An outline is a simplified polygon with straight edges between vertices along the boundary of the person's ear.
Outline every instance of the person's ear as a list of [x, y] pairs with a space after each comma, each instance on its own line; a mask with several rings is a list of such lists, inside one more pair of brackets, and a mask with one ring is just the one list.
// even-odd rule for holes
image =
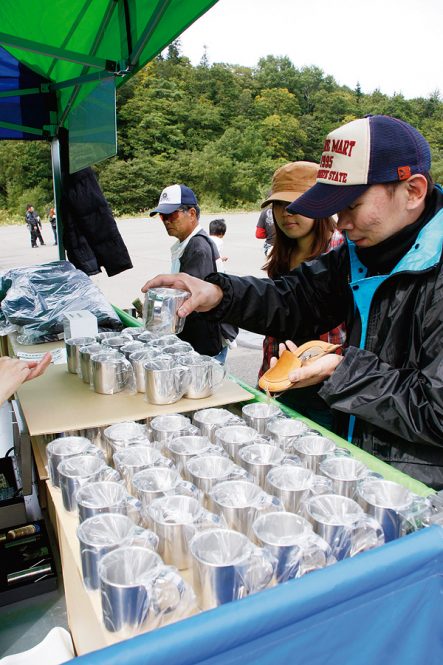
[[425, 176], [421, 174], [417, 174], [410, 177], [406, 182], [408, 199], [407, 200], [407, 210], [414, 210], [424, 203], [425, 196], [426, 198], [428, 184]]

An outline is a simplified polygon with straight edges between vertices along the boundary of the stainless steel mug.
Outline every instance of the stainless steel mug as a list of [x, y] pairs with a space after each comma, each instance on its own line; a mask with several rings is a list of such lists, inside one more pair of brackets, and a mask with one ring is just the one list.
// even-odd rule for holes
[[149, 431], [146, 425], [132, 421], [125, 421], [111, 425], [104, 429], [103, 434], [103, 439], [107, 455], [108, 461], [111, 461], [114, 453], [124, 448], [135, 445], [149, 445], [150, 439]]
[[168, 495], [179, 494], [185, 496], [191, 496], [199, 500], [201, 499], [201, 493], [196, 486], [189, 482], [185, 481], [174, 467], [151, 467], [138, 472], [132, 477], [132, 485], [135, 494], [142, 504], [142, 510], [144, 514], [149, 505], [156, 499]]
[[164, 467], [173, 466], [173, 462], [162, 454], [158, 449], [146, 445], [140, 446], [135, 445], [123, 448], [119, 451], [114, 453], [113, 458], [115, 467], [123, 478], [128, 492], [133, 493], [132, 481], [134, 474], [140, 471], [151, 467], [160, 466]]
[[191, 422], [189, 418], [180, 414], [169, 414], [161, 416], [157, 416], [152, 419], [150, 425], [152, 432], [154, 442], [164, 443], [170, 438], [185, 435], [191, 430]]
[[281, 410], [277, 405], [257, 402], [247, 404], [242, 407], [242, 415], [245, 422], [248, 426], [254, 428], [260, 434], [267, 434], [267, 426], [270, 421], [278, 416], [283, 415]]
[[196, 354], [191, 344], [178, 340], [178, 341], [168, 345], [162, 347], [162, 353], [169, 355], [176, 356], [184, 356], [189, 354], [199, 356], [199, 354]]
[[107, 337], [102, 340], [101, 343], [103, 347], [107, 347], [113, 350], [120, 351], [122, 347], [132, 340], [126, 335], [114, 335], [116, 336]]
[[279, 447], [265, 443], [255, 443], [244, 446], [238, 450], [237, 457], [239, 464], [249, 472], [253, 476], [256, 483], [264, 489], [265, 480], [268, 473], [273, 467], [288, 463], [301, 466], [302, 462], [297, 456], [286, 455], [284, 451]]
[[47, 445], [46, 450], [48, 465], [48, 472], [52, 485], [60, 488], [60, 479], [58, 469], [59, 462], [74, 456], [84, 454], [99, 455], [103, 460], [103, 455], [100, 449], [92, 444], [89, 439], [81, 436], [67, 436], [56, 438]]
[[212, 443], [215, 443], [215, 433], [218, 428], [231, 424], [244, 424], [242, 420], [226, 409], [220, 408], [207, 408], [195, 412], [193, 416], [193, 423], [200, 429], [202, 434], [208, 437]]
[[147, 345], [142, 342], [136, 340], [132, 340], [127, 342], [121, 346], [120, 351], [130, 361], [130, 356], [137, 351], [145, 350]]
[[183, 356], [179, 356], [179, 361], [181, 365], [189, 368], [190, 375], [189, 384], [184, 395], [191, 399], [202, 399], [208, 397], [214, 393], [222, 384], [226, 375], [226, 371], [225, 367], [212, 357], [198, 354], [190, 354]]
[[212, 452], [220, 454], [221, 449], [213, 445], [207, 437], [196, 435], [194, 436], [186, 436], [176, 437], [168, 441], [164, 447], [164, 451], [173, 461], [180, 473], [188, 480], [185, 462], [196, 455], [206, 454]]
[[92, 337], [79, 337], [75, 338], [65, 339], [65, 344], [67, 356], [67, 362], [68, 372], [75, 374], [79, 373], [80, 369], [79, 348], [89, 345], [94, 344], [96, 340]]
[[79, 347], [79, 366], [80, 370], [79, 373], [84, 383], [90, 384], [91, 379], [90, 362], [90, 358], [92, 354], [98, 353], [102, 349], [101, 345], [97, 341], [95, 343]]
[[99, 571], [103, 619], [106, 629], [112, 632], [119, 632], [122, 638], [131, 636], [151, 621], [154, 627], [164, 616], [171, 615], [181, 618], [181, 608], [187, 596], [187, 587], [181, 576], [172, 569], [165, 566], [158, 554], [145, 548], [133, 546], [125, 546], [105, 554], [99, 562]]
[[147, 514], [152, 521], [152, 528], [159, 538], [159, 546], [158, 550], [165, 563], [176, 566], [180, 571], [191, 567], [191, 557], [189, 549], [189, 541], [198, 530], [224, 526], [224, 522], [221, 517], [205, 510], [194, 497], [179, 495], [173, 495], [156, 499], [147, 507]]
[[322, 436], [314, 435], [300, 436], [293, 444], [293, 449], [301, 458], [305, 466], [317, 473], [319, 470], [320, 463], [329, 455], [333, 454], [336, 449], [336, 444], [332, 440]]
[[134, 373], [137, 392], [145, 393], [146, 389], [145, 374], [145, 362], [159, 355], [156, 350], [150, 349], [145, 345], [143, 345], [143, 349], [134, 352], [130, 354], [129, 359], [132, 365]]
[[333, 493], [349, 497], [355, 499], [358, 484], [361, 480], [370, 476], [371, 472], [363, 463], [351, 457], [345, 457], [327, 456], [319, 465], [319, 472], [331, 480]]
[[339, 495], [325, 494], [309, 498], [306, 502], [306, 515], [313, 525], [314, 531], [321, 537], [328, 542], [336, 559], [341, 560], [346, 557], [351, 557], [361, 552], [378, 546], [384, 543], [384, 534], [379, 522], [365, 514], [361, 506], [352, 499]]
[[243, 534], [229, 529], [210, 529], [196, 534], [190, 542], [190, 549], [192, 557], [193, 587], [198, 599], [199, 605], [202, 610], [208, 610], [229, 602], [240, 599], [265, 588], [269, 585], [273, 578], [276, 562], [274, 558], [265, 550], [257, 547]]
[[218, 428], [215, 432], [215, 442], [223, 448], [226, 452], [235, 462], [240, 463], [238, 455], [240, 449], [244, 446], [254, 443], [258, 437], [257, 431], [252, 428], [245, 425], [228, 425]]
[[310, 430], [307, 424], [300, 420], [292, 418], [274, 418], [269, 421], [267, 425], [267, 432], [275, 442], [278, 445], [284, 450], [289, 453], [294, 452], [293, 446], [296, 440], [302, 435], [309, 433]]
[[322, 568], [335, 562], [335, 558], [328, 543], [313, 532], [312, 527], [309, 522], [302, 517], [289, 512], [279, 512], [265, 514], [257, 518], [252, 526], [257, 543], [265, 548], [278, 560], [275, 572], [275, 582], [282, 583], [294, 578], [298, 578], [311, 571]]
[[94, 354], [90, 357], [91, 369], [91, 382], [94, 392], [105, 395], [112, 395], [121, 392], [126, 388], [131, 389], [135, 383], [131, 363], [121, 354], [110, 353], [105, 351]]
[[109, 478], [119, 479], [118, 474], [107, 466], [105, 461], [102, 458], [95, 455], [79, 455], [63, 460], [58, 466], [58, 470], [60, 481], [60, 486], [64, 508], [68, 511], [72, 511], [77, 508], [76, 495], [78, 489], [86, 483], [94, 480], [105, 479], [107, 474]]
[[79, 521], [82, 522], [90, 517], [105, 513], [114, 513], [123, 514], [131, 518], [133, 522], [139, 522], [134, 513], [139, 513], [141, 509], [141, 503], [129, 495], [121, 483], [114, 481], [98, 481], [84, 484], [77, 492], [76, 499], [79, 517]]
[[157, 358], [148, 360], [144, 363], [145, 375], [145, 392], [147, 401], [151, 404], [161, 405], [174, 403], [180, 400], [184, 395], [189, 385], [190, 377], [190, 372], [188, 368], [177, 364], [173, 357], [165, 355]]
[[207, 495], [210, 492], [214, 485], [225, 480], [242, 479], [253, 481], [253, 477], [245, 469], [235, 464], [228, 456], [213, 454], [202, 454], [189, 459], [185, 461], [186, 472], [191, 482]]
[[268, 512], [283, 511], [283, 505], [278, 498], [268, 494], [255, 484], [244, 480], [231, 480], [221, 482], [213, 486], [212, 490], [208, 493], [210, 509], [224, 517], [228, 527], [239, 531], [250, 537], [252, 524], [259, 515]]
[[135, 526], [133, 522], [126, 516], [121, 514], [107, 513], [90, 517], [81, 523], [76, 531], [80, 544], [80, 551], [83, 577], [85, 585], [88, 589], [94, 590], [99, 588], [100, 584], [98, 572], [98, 565], [101, 558], [107, 553], [125, 545], [130, 545], [134, 543], [141, 544], [149, 550], [156, 550], [158, 546], [158, 537], [152, 532]]
[[415, 495], [402, 485], [394, 482], [382, 479], [368, 479], [358, 484], [357, 493], [357, 499], [363, 510], [380, 523], [383, 529], [385, 542], [389, 542], [424, 526], [431, 513], [429, 500]]
[[312, 494], [332, 493], [332, 484], [330, 480], [325, 477], [315, 475], [313, 471], [300, 466], [286, 464], [281, 466], [277, 466], [271, 469], [268, 473], [265, 480], [264, 489], [281, 500], [286, 510], [295, 513], [299, 512], [303, 502]]
[[183, 330], [185, 319], [178, 316], [178, 311], [188, 297], [190, 297], [190, 293], [184, 290], [165, 288], [155, 288], [148, 290], [145, 296], [144, 307], [144, 323], [147, 330], [166, 335], [172, 333], [179, 333]]

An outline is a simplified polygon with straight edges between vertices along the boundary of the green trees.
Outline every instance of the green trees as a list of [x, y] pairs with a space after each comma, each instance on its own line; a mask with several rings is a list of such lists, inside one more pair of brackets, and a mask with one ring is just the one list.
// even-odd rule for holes
[[[255, 205], [266, 193], [274, 169], [288, 161], [301, 159], [319, 161], [324, 136], [334, 127], [369, 113], [385, 113], [401, 118], [418, 127], [429, 140], [433, 153], [433, 174], [436, 179], [443, 181], [443, 103], [437, 91], [427, 98], [407, 100], [399, 93], [390, 97], [378, 91], [366, 95], [357, 81], [354, 89], [338, 85], [333, 78], [314, 66], [297, 69], [287, 57], [266, 56], [253, 68], [217, 63], [210, 66], [205, 56], [195, 68], [183, 54], [177, 41], [169, 47], [166, 54], [152, 62], [120, 88], [117, 95], [118, 155], [96, 166], [102, 188], [116, 214], [129, 214], [154, 206], [161, 188], [174, 182], [184, 182], [195, 190], [204, 206], [232, 208]], [[0, 210], [21, 214], [28, 200], [32, 201], [41, 214], [49, 207], [52, 197], [49, 144], [41, 142], [7, 142], [0, 142]]]

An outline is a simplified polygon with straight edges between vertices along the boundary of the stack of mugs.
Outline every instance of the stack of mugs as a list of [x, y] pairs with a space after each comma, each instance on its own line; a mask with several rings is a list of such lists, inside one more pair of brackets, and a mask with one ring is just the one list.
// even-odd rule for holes
[[61, 489], [66, 510], [78, 510], [80, 524], [78, 530], [85, 586], [93, 593], [100, 593], [105, 627], [124, 636], [187, 616], [197, 610], [207, 610], [289, 580], [378, 546], [424, 525], [429, 517], [429, 502], [416, 496], [402, 486], [386, 480], [349, 455], [347, 451], [298, 420], [285, 417], [276, 406], [263, 403], [245, 404], [240, 418], [224, 408], [199, 410], [189, 417], [179, 413], [157, 416], [146, 423], [125, 422], [110, 426], [94, 434], [94, 443], [84, 436], [61, 437], [48, 444], [48, 463], [53, 484]]

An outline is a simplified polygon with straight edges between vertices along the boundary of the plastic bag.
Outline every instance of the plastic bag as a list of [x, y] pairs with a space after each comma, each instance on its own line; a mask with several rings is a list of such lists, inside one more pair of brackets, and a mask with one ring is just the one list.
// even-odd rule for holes
[[63, 317], [66, 312], [86, 309], [96, 316], [99, 325], [119, 329], [121, 325], [119, 318], [101, 292], [85, 274], [66, 261], [55, 261], [48, 264], [10, 269], [0, 277], [0, 295], [2, 312], [7, 322], [19, 327], [18, 341], [23, 344], [34, 344], [58, 339], [63, 332]]

